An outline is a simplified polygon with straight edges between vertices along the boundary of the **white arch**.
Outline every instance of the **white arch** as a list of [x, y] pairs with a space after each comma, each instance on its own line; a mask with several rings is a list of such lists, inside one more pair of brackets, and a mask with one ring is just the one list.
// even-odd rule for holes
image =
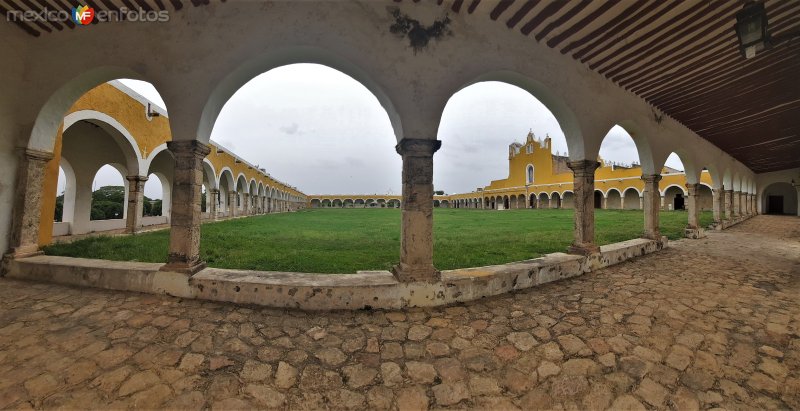
[[606, 199], [612, 190], [617, 192], [620, 196], [621, 197], [622, 197], [622, 193], [619, 189], [615, 188], [611, 187], [613, 188], [609, 188], [604, 194], [604, 197], [606, 197]]
[[[218, 176], [214, 167], [210, 160], [204, 157], [203, 161], [204, 167], [204, 173], [207, 173], [206, 177], [210, 177], [208, 180], [209, 185], [214, 185], [211, 187], [208, 189], [219, 189], [219, 180], [220, 176]], [[207, 174], [210, 173], [210, 175]]]
[[208, 142], [215, 122], [221, 110], [234, 93], [255, 77], [278, 67], [294, 64], [305, 63], [324, 65], [344, 73], [360, 83], [372, 93], [383, 107], [387, 114], [394, 130], [398, 142], [404, 137], [400, 116], [387, 93], [383, 92], [383, 87], [371, 78], [365, 71], [341, 57], [321, 48], [302, 46], [295, 46], [281, 49], [274, 49], [267, 53], [252, 58], [239, 64], [234, 70], [228, 73], [218, 81], [205, 103], [197, 130], [197, 137], [200, 141]]
[[226, 175], [226, 170], [229, 177], [226, 181], [229, 190], [235, 190], [235, 181], [233, 177], [233, 172], [228, 166], [224, 166], [221, 170], [217, 178], [217, 187], [221, 187], [222, 177], [224, 175]]
[[641, 191], [637, 188], [633, 186], [630, 186], [622, 190], [621, 195], [624, 195], [624, 193], [631, 189], [635, 191], [641, 198], [642, 194], [642, 191]]
[[[142, 161], [145, 166], [144, 170], [149, 170], [152, 162], [158, 154], [168, 149], [166, 143], [163, 143], [153, 149], [147, 156], [148, 157]], [[208, 161], [205, 158], [204, 161]]]
[[[127, 67], [103, 66], [84, 70], [78, 75], [65, 83], [52, 93], [42, 106], [37, 114], [31, 131], [31, 135], [27, 142], [28, 148], [49, 152], [53, 152], [57, 133], [63, 121], [66, 123], [65, 115], [70, 108], [79, 98], [92, 89], [102, 84], [115, 79], [126, 78], [147, 81], [143, 76]], [[64, 129], [68, 128], [65, 123]]]

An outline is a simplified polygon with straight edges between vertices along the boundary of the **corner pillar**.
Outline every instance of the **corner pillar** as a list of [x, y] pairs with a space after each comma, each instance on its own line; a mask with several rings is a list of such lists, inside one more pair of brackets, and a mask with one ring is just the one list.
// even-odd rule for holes
[[144, 194], [144, 186], [149, 177], [135, 175], [133, 176], [127, 176], [126, 179], [128, 182], [128, 198], [126, 222], [126, 233], [132, 234], [137, 232], [141, 229], [142, 225]]
[[651, 175], [644, 175], [640, 178], [644, 181], [644, 188], [643, 193], [644, 201], [644, 228], [643, 237], [652, 240], [661, 241], [661, 236], [659, 228], [659, 214], [661, 202], [661, 198], [659, 190], [659, 181], [663, 178], [658, 173]]
[[203, 178], [203, 160], [210, 151], [210, 146], [195, 140], [188, 141], [171, 141], [167, 143], [167, 148], [175, 158], [174, 176], [172, 193], [171, 224], [168, 263], [161, 267], [161, 271], [178, 272], [191, 275], [204, 268], [205, 264], [200, 257], [200, 244], [201, 202]]
[[734, 217], [738, 217], [742, 215], [741, 210], [741, 206], [740, 202], [741, 198], [741, 192], [739, 191], [735, 191], [733, 192], [732, 201], [732, 207], [733, 215]]
[[5, 258], [20, 258], [40, 254], [38, 243], [42, 203], [43, 189], [47, 164], [53, 157], [53, 153], [30, 149], [23, 149], [17, 173], [13, 207], [10, 237], [10, 247]]
[[594, 233], [595, 229], [594, 214], [594, 178], [595, 170], [599, 167], [600, 163], [593, 160], [568, 161], [567, 165], [573, 172], [574, 210], [574, 240], [572, 245], [567, 249], [570, 254], [588, 255], [599, 252], [599, 248], [594, 242]]
[[402, 173], [402, 206], [400, 263], [392, 270], [400, 282], [412, 282], [416, 281], [433, 282], [440, 280], [440, 272], [433, 266], [433, 155], [441, 147], [441, 141], [437, 140], [417, 139], [403, 139], [396, 145], [396, 150], [402, 157], [403, 164]]

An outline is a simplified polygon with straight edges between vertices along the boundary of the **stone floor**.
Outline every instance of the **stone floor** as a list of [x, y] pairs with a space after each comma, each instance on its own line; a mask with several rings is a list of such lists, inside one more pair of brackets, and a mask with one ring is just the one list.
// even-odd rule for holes
[[800, 408], [800, 218], [760, 216], [704, 239], [673, 242], [667, 250], [579, 278], [458, 306], [402, 312], [355, 312], [311, 313], [249, 307], [138, 294], [0, 280], [0, 408], [192, 408], [196, 409], [289, 408], [422, 409], [426, 408], [547, 409], [682, 409], [710, 408], [743, 409]]

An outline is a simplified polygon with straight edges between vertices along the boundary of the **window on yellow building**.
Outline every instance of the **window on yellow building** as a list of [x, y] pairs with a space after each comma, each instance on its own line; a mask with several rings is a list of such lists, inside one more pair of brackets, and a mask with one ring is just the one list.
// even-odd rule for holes
[[532, 184], [534, 181], [534, 169], [533, 165], [528, 165], [527, 170], [527, 182], [528, 184]]

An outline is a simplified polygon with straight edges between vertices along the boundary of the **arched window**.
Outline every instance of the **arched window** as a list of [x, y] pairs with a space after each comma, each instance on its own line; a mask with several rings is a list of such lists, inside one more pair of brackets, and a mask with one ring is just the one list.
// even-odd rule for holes
[[527, 184], [532, 184], [534, 180], [534, 169], [533, 165], [528, 165], [527, 168]]

